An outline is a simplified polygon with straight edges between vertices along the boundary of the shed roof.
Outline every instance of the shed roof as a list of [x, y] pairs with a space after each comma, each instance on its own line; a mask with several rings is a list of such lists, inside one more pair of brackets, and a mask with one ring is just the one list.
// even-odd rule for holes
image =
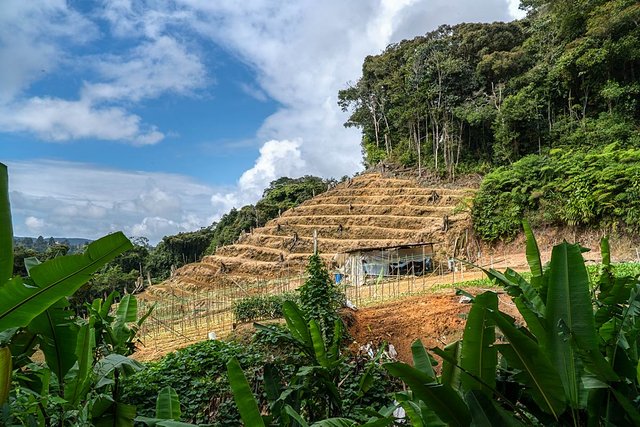
[[376, 250], [383, 250], [402, 249], [415, 247], [428, 246], [436, 244], [435, 242], [425, 242], [421, 243], [416, 243], [399, 245], [382, 247], [373, 247], [357, 248], [346, 250], [343, 252], [349, 254], [357, 252], [364, 252]]

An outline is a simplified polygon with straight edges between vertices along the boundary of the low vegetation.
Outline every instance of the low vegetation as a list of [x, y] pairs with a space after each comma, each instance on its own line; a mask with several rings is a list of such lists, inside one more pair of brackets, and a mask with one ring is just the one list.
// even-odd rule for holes
[[[603, 265], [596, 282], [590, 282], [580, 246], [563, 243], [555, 247], [548, 267], [541, 264], [538, 248], [529, 226], [525, 223], [527, 258], [532, 271], [529, 280], [509, 268], [503, 273], [492, 270], [485, 271], [489, 278], [502, 286], [512, 299], [526, 325], [517, 324], [515, 319], [499, 310], [497, 293], [489, 291], [474, 297], [462, 339], [442, 349], [436, 348], [430, 350], [442, 360], [438, 376], [433, 368], [439, 364], [417, 340], [412, 347], [413, 365], [395, 362], [382, 363], [388, 374], [404, 382], [409, 390], [392, 393], [395, 404], [378, 407], [377, 411], [368, 411], [364, 419], [349, 418], [337, 408], [326, 404], [323, 411], [311, 410], [290, 397], [287, 389], [272, 396], [269, 415], [262, 416], [256, 401], [245, 397], [251, 391], [237, 361], [231, 360], [227, 365], [232, 388], [245, 425], [313, 426], [389, 426], [399, 421], [396, 407], [404, 409], [403, 418], [415, 426], [430, 425], [637, 425], [640, 421], [638, 404], [640, 380], [637, 375], [640, 325], [640, 286], [635, 276], [616, 275], [609, 259], [609, 248], [606, 238], [602, 242]], [[314, 320], [307, 320], [294, 303], [285, 303], [285, 317], [289, 331], [289, 340], [309, 352], [313, 364], [307, 368], [322, 370], [321, 378], [329, 378], [338, 353], [334, 342], [324, 341]], [[270, 387], [273, 380], [265, 377], [265, 387]]]
[[519, 231], [521, 218], [526, 217], [536, 226], [566, 224], [578, 227], [636, 231], [640, 229], [640, 148], [623, 149], [617, 144], [611, 144], [603, 149], [595, 151], [552, 151], [547, 156], [532, 155], [519, 160], [512, 165], [499, 168], [485, 176], [481, 187], [475, 199], [472, 214], [476, 232], [487, 241], [512, 237]]

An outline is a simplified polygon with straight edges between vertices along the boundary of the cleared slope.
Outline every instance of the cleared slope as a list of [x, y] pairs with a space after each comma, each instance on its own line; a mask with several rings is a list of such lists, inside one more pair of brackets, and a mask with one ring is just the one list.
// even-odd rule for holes
[[460, 189], [425, 187], [413, 179], [389, 177], [378, 173], [366, 173], [342, 183], [290, 210], [265, 225], [241, 236], [235, 244], [218, 248], [215, 255], [206, 257], [200, 262], [187, 265], [181, 268], [164, 284], [157, 288], [158, 292], [165, 286], [187, 290], [209, 287], [218, 287], [236, 283], [268, 278], [294, 276], [302, 272], [313, 249], [313, 233], [317, 232], [319, 253], [328, 263], [335, 254], [346, 250], [364, 247], [389, 246], [423, 242], [436, 242], [436, 251], [443, 256], [453, 254], [454, 245], [460, 246], [470, 234], [470, 220], [466, 203], [473, 194], [473, 189]]

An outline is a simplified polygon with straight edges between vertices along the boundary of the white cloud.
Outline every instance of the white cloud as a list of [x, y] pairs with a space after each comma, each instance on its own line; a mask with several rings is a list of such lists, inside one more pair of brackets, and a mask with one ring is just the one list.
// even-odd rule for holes
[[39, 160], [32, 162], [8, 162], [14, 229], [15, 235], [33, 235], [96, 238], [113, 231], [122, 230], [128, 235], [144, 235], [155, 243], [164, 236], [197, 229], [211, 224], [214, 220], [210, 203], [211, 195], [220, 191], [185, 176], [173, 174], [140, 172], [98, 168], [94, 165], [68, 162]]
[[86, 100], [74, 101], [68, 101], [63, 99], [34, 97], [25, 101], [9, 104], [4, 106], [0, 105], [0, 129], [12, 132], [29, 132], [38, 135], [41, 139], [49, 141], [65, 141], [73, 139], [94, 138], [106, 140], [125, 141], [130, 141], [138, 145], [154, 144], [163, 139], [164, 135], [153, 127], [144, 129], [141, 123], [141, 118], [135, 115], [127, 113], [124, 109], [116, 107], [96, 107]]
[[63, 41], [69, 44], [83, 44], [95, 38], [98, 34], [97, 27], [88, 19], [70, 8], [64, 0], [31, 1], [17, 0], [2, 0], [0, 4], [0, 64], [4, 64], [0, 70], [0, 104], [13, 98], [34, 81], [40, 79], [53, 71], [68, 58], [67, 53], [58, 45]]
[[512, 18], [517, 19], [521, 19], [525, 17], [527, 12], [521, 9], [520, 8], [520, 0], [507, 0], [509, 7], [509, 12]]
[[337, 92], [360, 76], [362, 62], [367, 55], [380, 53], [388, 44], [426, 33], [441, 24], [468, 21], [509, 20], [507, 0], [406, 0], [348, 1], [338, 0], [293, 2], [260, 0], [248, 2], [212, 2], [204, 0], [176, 0], [185, 14], [198, 18], [190, 24], [204, 36], [234, 52], [255, 70], [258, 84], [267, 95], [281, 104], [281, 108], [264, 122], [258, 134], [259, 139], [268, 140], [263, 148], [272, 145], [274, 141], [297, 141], [296, 156], [287, 161], [262, 150], [255, 166], [241, 176], [235, 194], [217, 195], [212, 202], [221, 204], [248, 200], [247, 193], [256, 198], [257, 191], [246, 192], [249, 179], [251, 189], [266, 187], [274, 176], [313, 174], [329, 177], [351, 174], [361, 168], [360, 134], [358, 130], [342, 128], [347, 116], [337, 108]]
[[153, 98], [168, 92], [180, 94], [189, 94], [193, 89], [203, 86], [206, 81], [206, 71], [198, 56], [187, 51], [187, 47], [182, 45], [173, 38], [163, 35], [136, 47], [124, 57], [113, 55], [107, 55], [103, 58], [98, 58], [93, 66], [97, 71], [104, 81], [97, 83], [85, 83], [81, 97], [92, 100], [123, 100], [137, 101], [147, 98]]
[[33, 233], [39, 232], [44, 226], [45, 224], [43, 220], [39, 218], [37, 218], [33, 216], [29, 216], [25, 219], [24, 223], [29, 230]]
[[[74, 9], [64, 0], [23, 1], [19, 0], [0, 1], [0, 63], [5, 64], [0, 71], [0, 131], [30, 133], [45, 141], [65, 141], [79, 139], [115, 140], [139, 145], [156, 144], [165, 136], [152, 125], [143, 124], [142, 119], [130, 111], [133, 103], [167, 94], [193, 95], [193, 90], [208, 83], [206, 70], [197, 51], [185, 41], [163, 33], [164, 25], [171, 17], [150, 9], [150, 5], [138, 4], [137, 9], [144, 10], [149, 30], [126, 33], [119, 26], [113, 30], [127, 37], [127, 44], [134, 45], [122, 52], [83, 56], [73, 52], [74, 46], [105, 37], [91, 19], [98, 17], [98, 12], [84, 16]], [[79, 70], [92, 70], [91, 76], [77, 87], [77, 99], [42, 96], [27, 96], [26, 91], [32, 83], [56, 73], [73, 73]], [[132, 7], [128, 1], [115, 1], [105, 4], [105, 15], [108, 19], [111, 8], [118, 8], [127, 17], [126, 9]], [[153, 25], [154, 20], [161, 23], [160, 27]]]

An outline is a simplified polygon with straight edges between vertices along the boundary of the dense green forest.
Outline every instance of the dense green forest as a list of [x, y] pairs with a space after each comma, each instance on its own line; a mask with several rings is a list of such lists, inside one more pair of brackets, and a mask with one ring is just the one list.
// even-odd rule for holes
[[[362, 144], [366, 164], [373, 165], [383, 159], [434, 170], [450, 179], [466, 171], [487, 173], [502, 165], [481, 189], [474, 214], [477, 230], [483, 238], [491, 240], [512, 235], [517, 228], [507, 223], [522, 215], [535, 212], [534, 224], [559, 222], [572, 225], [608, 226], [618, 222], [635, 228], [640, 210], [620, 213], [620, 204], [634, 197], [629, 194], [620, 196], [615, 192], [628, 184], [638, 186], [636, 149], [640, 148], [640, 75], [640, 3], [633, 0], [569, 0], [565, 1], [527, 0], [521, 3], [528, 11], [526, 19], [505, 23], [444, 25], [424, 36], [390, 45], [382, 54], [365, 58], [361, 79], [339, 92], [339, 105], [351, 114], [345, 125], [362, 129]], [[586, 173], [568, 165], [583, 165], [607, 147], [608, 161], [624, 161], [628, 166], [618, 168], [613, 175]], [[581, 191], [566, 212], [536, 212], [563, 198], [568, 192]], [[605, 187], [599, 196], [589, 193], [593, 185]], [[535, 174], [522, 170], [536, 164]], [[489, 217], [497, 213], [500, 218], [496, 222]], [[519, 159], [533, 155], [520, 164]], [[559, 189], [553, 196], [548, 191]]]
[[597, 148], [612, 142], [619, 142], [623, 145], [639, 145], [638, 125], [640, 114], [638, 102], [640, 62], [640, 5], [635, 0], [570, 0], [566, 1], [526, 0], [521, 3], [530, 10], [526, 19], [505, 23], [444, 25], [426, 35], [391, 45], [382, 54], [365, 58], [361, 79], [339, 93], [339, 105], [352, 113], [345, 126], [356, 126], [363, 131], [362, 143], [367, 164], [374, 164], [385, 157], [412, 165], [428, 165], [451, 175], [463, 165], [506, 164], [532, 153], [543, 154], [554, 148]]

